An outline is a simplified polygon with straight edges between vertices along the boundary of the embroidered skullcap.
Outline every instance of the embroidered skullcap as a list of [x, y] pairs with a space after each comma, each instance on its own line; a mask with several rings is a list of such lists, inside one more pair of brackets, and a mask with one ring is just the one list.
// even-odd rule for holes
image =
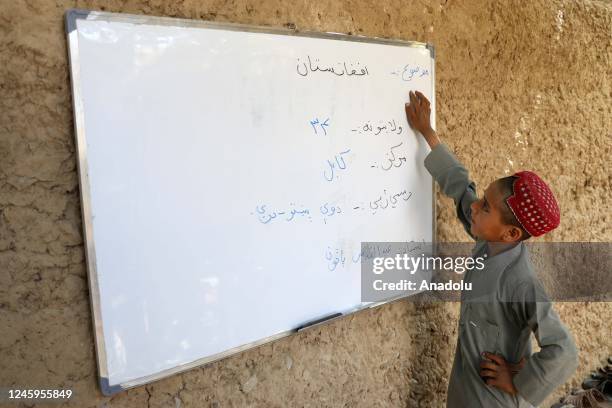
[[514, 174], [515, 179], [513, 183], [513, 194], [505, 200], [519, 222], [528, 233], [533, 236], [538, 236], [548, 232], [556, 228], [560, 222], [560, 211], [556, 200], [551, 190], [545, 182], [536, 174], [530, 171], [522, 171]]

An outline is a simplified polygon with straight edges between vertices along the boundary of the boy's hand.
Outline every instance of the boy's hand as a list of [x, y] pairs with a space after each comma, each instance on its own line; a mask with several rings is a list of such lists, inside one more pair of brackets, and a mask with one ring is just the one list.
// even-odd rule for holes
[[480, 364], [480, 375], [485, 381], [487, 385], [496, 387], [512, 395], [516, 395], [517, 391], [512, 381], [513, 377], [522, 369], [525, 364], [525, 357], [519, 363], [515, 364], [508, 363], [504, 358], [498, 355], [486, 352], [482, 353], [482, 354], [485, 359]]
[[430, 103], [422, 93], [418, 91], [409, 91], [410, 102], [405, 104], [405, 109], [408, 122], [411, 127], [423, 135], [430, 146], [432, 148], [439, 143], [439, 140], [431, 126], [430, 119], [431, 110], [430, 107]]

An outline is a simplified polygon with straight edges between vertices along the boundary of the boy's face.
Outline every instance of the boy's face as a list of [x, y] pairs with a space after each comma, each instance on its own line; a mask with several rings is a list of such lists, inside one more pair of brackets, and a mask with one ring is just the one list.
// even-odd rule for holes
[[470, 230], [473, 235], [480, 239], [493, 242], [512, 242], [519, 241], [522, 233], [520, 229], [512, 225], [505, 224], [502, 220], [501, 206], [506, 205], [503, 201], [503, 196], [500, 191], [496, 181], [487, 187], [482, 198], [472, 203], [471, 208], [472, 221]]

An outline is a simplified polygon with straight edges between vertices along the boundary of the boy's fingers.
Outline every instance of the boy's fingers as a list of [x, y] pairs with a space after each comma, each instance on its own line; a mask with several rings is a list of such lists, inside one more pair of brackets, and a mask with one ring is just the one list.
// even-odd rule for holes
[[484, 369], [488, 369], [496, 371], [499, 369], [499, 365], [496, 364], [491, 362], [484, 361], [480, 363], [480, 368]]
[[425, 95], [418, 91], [416, 91], [416, 93], [419, 99], [422, 104], [429, 105], [430, 103], [426, 97], [425, 96]]
[[492, 378], [496, 378], [497, 376], [497, 372], [492, 370], [481, 370], [480, 372], [480, 376], [483, 377]]
[[405, 106], [406, 114], [412, 118], [414, 114], [414, 109], [412, 104], [406, 104]]
[[487, 379], [486, 382], [487, 385], [492, 386], [497, 386], [498, 384], [497, 380], [495, 379]]
[[429, 102], [420, 92], [416, 91], [416, 93], [412, 93], [411, 96], [411, 105], [414, 105], [414, 108], [415, 112], [420, 109], [429, 110]]
[[406, 105], [406, 115], [409, 126], [412, 127], [413, 121], [412, 112], [411, 114], [410, 109], [408, 105]]
[[500, 365], [503, 365], [505, 362], [505, 360], [499, 356], [488, 352], [481, 353], [484, 357], [489, 359]]

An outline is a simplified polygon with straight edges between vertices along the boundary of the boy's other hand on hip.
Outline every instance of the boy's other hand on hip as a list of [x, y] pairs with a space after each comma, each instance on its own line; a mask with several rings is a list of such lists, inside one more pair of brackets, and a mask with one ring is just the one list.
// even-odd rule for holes
[[486, 383], [486, 384], [497, 388], [512, 395], [516, 395], [517, 391], [512, 381], [513, 377], [522, 369], [525, 364], [525, 358], [522, 358], [520, 362], [516, 364], [508, 363], [502, 356], [486, 352], [482, 352], [483, 360], [480, 364], [480, 375]]

